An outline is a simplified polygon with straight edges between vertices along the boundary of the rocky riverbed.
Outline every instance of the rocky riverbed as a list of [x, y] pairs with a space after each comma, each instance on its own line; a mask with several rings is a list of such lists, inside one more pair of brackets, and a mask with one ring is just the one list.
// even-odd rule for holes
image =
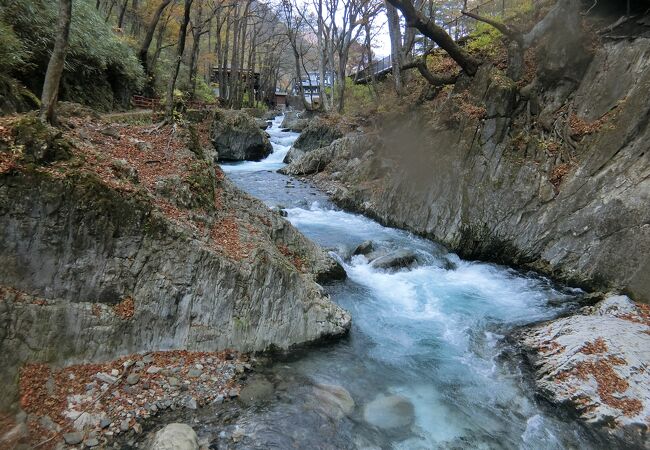
[[235, 352], [204, 352], [170, 351], [125, 356], [107, 363], [74, 365], [59, 369], [40, 364], [28, 364], [21, 369], [20, 380], [21, 407], [24, 412], [24, 420], [7, 433], [14, 438], [2, 441], [7, 445], [17, 445], [21, 442], [45, 448], [53, 448], [63, 442], [71, 446], [110, 448], [118, 437], [125, 443], [134, 442], [148, 420], [164, 412], [187, 408], [193, 410], [209, 403], [223, 403], [239, 396], [238, 377], [252, 368], [250, 363]]

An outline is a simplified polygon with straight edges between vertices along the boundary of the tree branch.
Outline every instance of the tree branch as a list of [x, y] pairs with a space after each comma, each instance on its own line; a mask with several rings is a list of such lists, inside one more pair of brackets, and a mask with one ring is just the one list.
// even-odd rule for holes
[[459, 74], [449, 74], [449, 73], [440, 75], [434, 74], [430, 71], [426, 65], [426, 62], [421, 57], [401, 66], [401, 70], [417, 69], [422, 76], [433, 86], [441, 86], [453, 84], [457, 81]]
[[478, 21], [483, 22], [492, 26], [502, 33], [505, 36], [509, 39], [516, 42], [521, 46], [523, 46], [523, 36], [520, 30], [513, 27], [492, 19], [478, 15], [469, 11], [464, 11], [464, 10], [460, 12], [464, 15], [474, 19]]
[[452, 59], [454, 59], [468, 75], [472, 76], [478, 71], [479, 62], [455, 42], [449, 34], [441, 27], [436, 24], [420, 12], [416, 10], [411, 0], [386, 0], [391, 4], [401, 11], [406, 20], [408, 26], [416, 28], [423, 34], [434, 42], [449, 54]]

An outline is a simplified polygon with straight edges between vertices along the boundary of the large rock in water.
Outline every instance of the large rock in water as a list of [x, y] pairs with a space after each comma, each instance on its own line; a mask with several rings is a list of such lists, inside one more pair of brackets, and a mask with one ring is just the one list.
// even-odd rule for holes
[[261, 124], [256, 119], [241, 111], [231, 110], [219, 110], [215, 112], [210, 134], [213, 145], [218, 154], [219, 161], [240, 161], [244, 160], [257, 161], [263, 159], [272, 152], [272, 147], [267, 135], [261, 128]]
[[359, 145], [367, 145], [361, 144], [360, 140], [368, 141], [363, 135], [357, 134], [350, 134], [334, 141], [329, 145], [306, 152], [292, 148], [285, 158], [285, 162], [292, 161], [287, 165], [280, 169], [279, 172], [284, 174], [293, 176], [314, 174], [325, 170], [332, 160], [336, 157], [348, 153], [348, 149], [357, 147]]
[[296, 132], [302, 132], [308, 126], [309, 122], [306, 111], [289, 111], [285, 113], [283, 120], [281, 124], [281, 128]]
[[535, 371], [535, 381], [540, 394], [555, 404], [571, 406], [582, 419], [590, 423], [608, 426], [608, 431], [630, 440], [630, 446], [646, 447], [650, 443], [640, 430], [645, 429], [650, 421], [650, 309], [647, 305], [636, 305], [626, 296], [610, 296], [595, 306], [584, 308], [580, 313], [538, 325], [517, 334], [517, 340], [529, 355]]
[[178, 423], [173, 423], [168, 425], [167, 425], [156, 433], [147, 447], [147, 450], [199, 450], [198, 438], [194, 430], [189, 425]]
[[307, 153], [320, 148], [328, 146], [333, 142], [343, 136], [340, 126], [336, 123], [321, 117], [316, 117], [310, 121], [308, 126], [302, 131], [299, 137], [294, 143], [292, 147], [285, 157], [284, 162], [289, 163], [297, 161]]
[[376, 269], [393, 270], [397, 270], [410, 267], [414, 265], [418, 262], [417, 255], [412, 251], [408, 249], [399, 249], [377, 258], [371, 262], [371, 267]]

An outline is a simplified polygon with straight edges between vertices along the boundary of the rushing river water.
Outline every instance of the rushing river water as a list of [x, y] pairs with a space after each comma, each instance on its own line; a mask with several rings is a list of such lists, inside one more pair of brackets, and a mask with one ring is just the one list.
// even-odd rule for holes
[[[349, 336], [334, 343], [302, 352], [290, 360], [273, 363], [252, 377], [264, 393], [260, 401], [241, 407], [237, 402], [197, 412], [195, 423], [198, 433], [211, 443], [212, 448], [350, 448], [373, 449], [492, 448], [552, 449], [557, 448], [591, 448], [601, 446], [577, 423], [537, 403], [516, 358], [505, 356], [509, 347], [501, 338], [516, 326], [553, 317], [573, 306], [577, 292], [555, 286], [544, 278], [492, 264], [465, 261], [436, 244], [400, 230], [384, 227], [369, 219], [336, 209], [323, 194], [306, 184], [275, 173], [298, 134], [280, 131], [280, 116], [269, 130], [275, 152], [263, 161], [222, 166], [234, 183], [272, 206], [280, 205], [287, 210], [289, 220], [303, 233], [335, 254], [347, 271], [348, 279], [327, 288], [333, 300], [352, 313], [353, 325]], [[421, 262], [416, 268], [388, 272], [372, 268], [363, 256], [348, 257], [351, 248], [366, 240], [390, 249], [409, 249], [416, 252]]]

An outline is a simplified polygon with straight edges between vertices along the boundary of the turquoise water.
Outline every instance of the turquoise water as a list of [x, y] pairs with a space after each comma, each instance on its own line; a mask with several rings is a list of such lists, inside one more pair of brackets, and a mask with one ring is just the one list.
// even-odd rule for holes
[[[274, 400], [238, 410], [220, 438], [216, 438], [214, 448], [227, 448], [228, 433], [237, 432], [243, 435], [236, 448], [372, 448], [389, 449], [472, 448], [542, 449], [602, 447], [595, 438], [577, 423], [536, 401], [520, 363], [504, 337], [518, 326], [555, 317], [573, 307], [580, 291], [559, 287], [544, 278], [492, 264], [462, 260], [439, 245], [399, 230], [385, 227], [367, 218], [337, 209], [312, 186], [274, 173], [296, 135], [280, 132], [278, 118], [269, 132], [277, 153], [260, 162], [223, 166], [231, 180], [272, 207], [279, 204], [286, 208], [289, 220], [306, 235], [327, 249], [344, 265], [348, 280], [326, 287], [333, 300], [352, 313], [353, 325], [350, 335], [338, 342], [306, 351], [289, 361], [273, 363], [261, 375], [274, 384]], [[365, 240], [372, 240], [376, 246], [391, 249], [409, 249], [417, 253], [420, 265], [392, 273], [373, 268], [363, 256], [348, 257], [351, 249]], [[406, 425], [389, 428], [378, 427], [367, 420], [368, 403], [386, 396], [397, 396], [413, 410], [400, 411]], [[313, 393], [320, 383], [345, 388], [355, 404], [341, 418], [328, 412]], [[204, 423], [203, 433], [213, 440], [214, 426]]]

